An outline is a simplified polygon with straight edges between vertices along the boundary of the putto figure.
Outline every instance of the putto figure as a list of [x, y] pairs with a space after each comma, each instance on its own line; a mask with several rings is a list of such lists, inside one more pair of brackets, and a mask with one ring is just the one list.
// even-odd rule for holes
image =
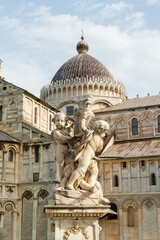
[[[105, 135], [108, 131], [109, 130], [109, 126], [107, 122], [100, 120], [102, 121], [99, 121], [95, 122], [94, 127], [94, 131], [91, 138], [85, 145], [76, 159], [78, 161], [78, 165], [77, 169], [73, 172], [67, 184], [67, 188], [71, 190], [73, 190], [75, 181], [79, 178], [79, 176], [85, 177], [85, 175], [90, 164], [92, 159], [95, 157], [95, 153], [97, 153], [101, 151], [103, 147], [103, 139]], [[96, 169], [93, 168], [89, 179], [88, 182], [93, 188], [96, 180], [98, 174]]]
[[91, 109], [91, 96], [83, 103], [83, 108], [75, 109], [75, 120], [72, 126], [73, 128], [73, 136], [69, 133], [65, 127], [66, 122], [66, 118], [65, 114], [61, 113], [56, 114], [53, 120], [55, 124], [56, 128], [52, 133], [52, 136], [57, 143], [56, 158], [59, 168], [59, 173], [61, 180], [59, 189], [63, 190], [63, 189], [79, 191], [82, 190], [93, 192], [91, 193], [98, 192], [99, 194], [99, 203], [106, 204], [110, 203], [108, 199], [103, 198], [103, 194], [102, 189], [100, 184], [97, 180], [98, 174], [98, 168], [95, 155], [103, 150], [103, 141], [105, 136], [109, 130], [109, 126], [107, 122], [102, 120], [94, 121], [94, 115]]
[[65, 127], [66, 125], [66, 116], [64, 113], [60, 112], [58, 113], [56, 113], [53, 119], [54, 124], [55, 122], [56, 129], [52, 131], [51, 135], [53, 139], [54, 139], [57, 144], [56, 153], [56, 160], [58, 164], [58, 168], [60, 180], [62, 178], [64, 169], [64, 155], [69, 148], [69, 144], [68, 143], [72, 138]]

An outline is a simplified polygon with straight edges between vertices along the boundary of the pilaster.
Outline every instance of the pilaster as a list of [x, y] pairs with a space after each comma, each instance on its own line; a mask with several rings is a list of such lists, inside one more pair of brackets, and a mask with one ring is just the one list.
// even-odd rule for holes
[[139, 240], [143, 240], [143, 235], [142, 230], [143, 232], [142, 225], [143, 221], [142, 220], [142, 209], [140, 206], [138, 209], [138, 232]]
[[32, 145], [30, 145], [29, 148], [29, 181], [32, 181], [32, 171], [33, 173], [32, 166]]
[[42, 180], [43, 178], [43, 145], [40, 145], [40, 174], [39, 179]]
[[32, 229], [32, 240], [37, 240], [37, 216], [38, 218], [37, 214], [38, 210], [37, 212], [38, 204], [38, 198], [33, 198], [33, 214]]
[[3, 151], [3, 164], [2, 177], [2, 181], [5, 180], [6, 176], [6, 169], [7, 155], [7, 151]]
[[122, 208], [120, 208], [119, 211], [119, 219], [120, 233], [120, 240], [123, 240], [124, 239], [123, 236], [124, 223], [123, 222], [123, 215]]

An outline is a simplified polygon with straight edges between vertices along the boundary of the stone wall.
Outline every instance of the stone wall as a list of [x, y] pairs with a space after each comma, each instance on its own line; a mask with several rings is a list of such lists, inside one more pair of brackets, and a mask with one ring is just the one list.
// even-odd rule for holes
[[[159, 162], [160, 158], [155, 157], [154, 159], [129, 159], [113, 160], [109, 159], [105, 161], [100, 161], [100, 169], [104, 169], [100, 173], [100, 179], [104, 192], [105, 197], [109, 199], [111, 202], [117, 206], [118, 219], [105, 219], [101, 220], [100, 225], [105, 226], [105, 234], [102, 230], [101, 239], [104, 240], [124, 239], [129, 240], [137, 239], [138, 240], [158, 240], [160, 235], [158, 227], [159, 221], [159, 212], [160, 208], [159, 201], [159, 190], [160, 192], [159, 181], [160, 175]], [[152, 186], [151, 180], [151, 176], [153, 172], [156, 177], [156, 184]], [[118, 176], [118, 186], [114, 186], [114, 175]], [[123, 164], [124, 160], [126, 163], [126, 169], [123, 169]], [[145, 166], [141, 165], [142, 160], [145, 161]], [[114, 227], [115, 231], [112, 231]]]
[[[109, 124], [111, 129], [111, 133], [115, 134], [115, 140], [123, 140], [141, 138], [147, 138], [151, 137], [160, 136], [160, 132], [158, 132], [158, 117], [160, 114], [160, 110], [156, 110], [159, 108], [155, 107], [145, 110], [144, 108], [138, 109], [137, 108], [134, 112], [127, 110], [120, 111], [106, 112], [100, 111], [95, 113], [97, 119], [102, 119], [106, 120]], [[132, 118], [136, 118], [138, 122], [138, 134], [133, 136], [132, 131]]]

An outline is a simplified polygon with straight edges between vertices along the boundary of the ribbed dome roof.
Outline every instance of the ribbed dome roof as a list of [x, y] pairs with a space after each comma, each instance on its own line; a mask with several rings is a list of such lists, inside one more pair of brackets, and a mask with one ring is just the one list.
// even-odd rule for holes
[[84, 41], [83, 40], [77, 43], [77, 50], [79, 54], [70, 59], [65, 63], [62, 66], [57, 72], [53, 78], [51, 82], [55, 82], [59, 80], [64, 80], [73, 78], [87, 78], [87, 75], [89, 79], [90, 78], [109, 78], [113, 79], [113, 77], [106, 67], [100, 62], [98, 60], [91, 56], [86, 53], [87, 52], [89, 48], [88, 44]]

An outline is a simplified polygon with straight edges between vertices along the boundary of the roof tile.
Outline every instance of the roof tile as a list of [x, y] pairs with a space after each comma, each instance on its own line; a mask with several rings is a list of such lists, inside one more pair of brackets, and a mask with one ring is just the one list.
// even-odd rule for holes
[[100, 156], [100, 157], [105, 158], [129, 158], [140, 157], [144, 157], [155, 156], [160, 155], [160, 147], [157, 146], [160, 146], [160, 139], [156, 140], [147, 140], [132, 142], [126, 142], [116, 143], [112, 145], [112, 146], [105, 150], [104, 148], [104, 150]]

